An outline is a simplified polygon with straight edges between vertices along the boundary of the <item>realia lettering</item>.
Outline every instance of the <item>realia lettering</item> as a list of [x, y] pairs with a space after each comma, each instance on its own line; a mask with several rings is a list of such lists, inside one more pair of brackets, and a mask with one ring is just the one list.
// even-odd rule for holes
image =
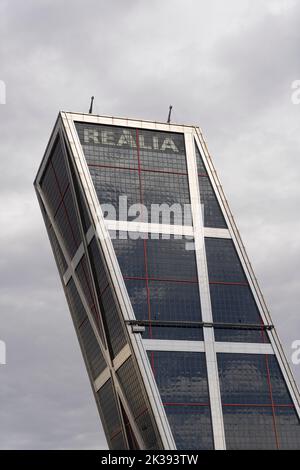
[[[137, 144], [135, 136], [130, 130], [125, 129], [120, 133], [115, 133], [110, 130], [100, 130], [85, 128], [84, 131], [84, 144], [103, 145], [107, 145], [119, 147], [124, 147], [137, 148]], [[158, 150], [168, 152], [173, 152], [178, 153], [179, 151], [176, 145], [171, 137], [166, 137], [160, 143], [157, 136], [153, 136], [146, 144], [144, 135], [140, 134], [138, 137], [139, 148], [143, 150]]]

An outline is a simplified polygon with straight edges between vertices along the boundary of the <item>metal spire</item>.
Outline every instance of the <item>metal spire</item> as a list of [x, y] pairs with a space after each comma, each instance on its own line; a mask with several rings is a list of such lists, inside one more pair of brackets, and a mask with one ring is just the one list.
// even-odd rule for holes
[[89, 110], [89, 114], [92, 114], [93, 110], [93, 106], [94, 96], [92, 96], [91, 99], [91, 101]]
[[167, 123], [170, 124], [171, 120], [171, 118], [172, 108], [173, 108], [171, 104], [169, 107], [169, 111]]

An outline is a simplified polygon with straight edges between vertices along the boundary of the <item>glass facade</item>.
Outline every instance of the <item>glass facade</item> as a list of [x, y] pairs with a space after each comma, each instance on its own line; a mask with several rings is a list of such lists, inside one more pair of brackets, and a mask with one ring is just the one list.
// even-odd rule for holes
[[260, 294], [241, 244], [227, 210], [217, 177], [210, 160], [203, 151], [199, 132], [195, 128], [183, 126], [168, 127], [158, 124], [118, 121], [98, 117], [99, 123], [87, 122], [97, 119], [90, 116], [79, 117], [76, 123], [73, 115], [68, 117], [71, 133], [77, 132], [80, 141], [68, 142], [63, 121], [54, 137], [35, 183], [47, 230], [93, 389], [109, 447], [113, 449], [169, 449], [175, 447], [180, 450], [241, 449], [300, 449], [300, 430], [297, 404], [298, 396], [286, 372], [287, 362], [281, 370], [274, 352], [278, 350], [284, 359], [270, 320], [262, 305]]
[[[76, 127], [99, 201], [103, 208], [104, 215], [109, 219], [130, 220], [136, 219], [140, 212], [136, 212], [132, 215], [120, 209], [120, 196], [127, 197], [126, 208], [136, 204], [142, 204], [148, 211], [142, 214], [144, 222], [177, 224], [182, 226], [185, 206], [190, 204], [185, 147], [183, 134], [169, 133], [140, 129], [123, 128], [114, 126], [80, 123], [76, 123]], [[164, 215], [156, 210], [152, 212], [152, 205], [159, 205], [164, 204], [170, 207], [174, 204], [179, 206], [179, 208]], [[106, 211], [106, 204], [112, 205], [116, 210], [111, 213]], [[189, 205], [186, 209], [186, 221], [191, 221]]]
[[117, 397], [114, 391], [111, 378], [100, 389], [97, 393], [100, 410], [100, 412], [103, 418], [102, 421], [104, 425], [106, 431], [106, 435], [108, 440], [109, 448], [113, 450], [122, 450], [127, 448], [125, 439], [124, 430], [122, 425], [120, 409], [117, 401]]
[[203, 340], [203, 333], [201, 325], [201, 311], [195, 252], [185, 250], [185, 240], [172, 237], [168, 239], [151, 239], [150, 233], [147, 239], [121, 239], [117, 237], [113, 240], [113, 244], [135, 315], [137, 319], [143, 321], [146, 328], [144, 338], [156, 339]]
[[149, 406], [144, 398], [141, 386], [137, 376], [137, 372], [134, 365], [133, 359], [129, 358], [118, 370], [117, 373], [124, 393], [126, 397], [135, 421], [147, 449], [158, 449], [162, 444], [158, 442], [158, 438], [155, 432], [153, 421], [149, 412]]
[[276, 358], [272, 355], [218, 354], [218, 363], [226, 440], [228, 449], [300, 449], [300, 427], [295, 408], [292, 401]]
[[175, 440], [178, 449], [193, 449], [205, 450], [213, 448], [212, 428], [205, 357], [205, 353], [168, 352], [152, 351], [148, 353], [152, 368], [160, 393], [161, 397]]
[[232, 240], [228, 239], [206, 238], [205, 242], [208, 270], [213, 319], [216, 324], [215, 333], [215, 337], [217, 341], [264, 343], [269, 341], [263, 326], [259, 311]]
[[42, 179], [40, 184], [46, 201], [57, 226], [59, 232], [65, 244], [71, 259], [75, 254], [81, 242], [79, 226], [70, 187], [68, 174], [61, 141], [57, 138], [50, 156]]
[[202, 158], [197, 145], [195, 142], [196, 157], [198, 177], [199, 186], [200, 194], [200, 201], [203, 206], [203, 223], [205, 227], [214, 228], [227, 228], [227, 225], [219, 204], [211, 182], [206, 169]]
[[67, 285], [67, 297], [70, 304], [70, 308], [73, 315], [73, 319], [88, 366], [90, 369], [93, 379], [95, 379], [106, 369], [106, 364], [102, 352], [85, 310], [73, 280], [71, 279]]

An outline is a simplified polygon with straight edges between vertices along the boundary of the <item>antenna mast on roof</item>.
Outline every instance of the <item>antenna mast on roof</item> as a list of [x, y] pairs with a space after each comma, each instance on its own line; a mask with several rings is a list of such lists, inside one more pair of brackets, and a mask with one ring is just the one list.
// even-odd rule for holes
[[89, 114], [92, 114], [93, 110], [93, 106], [94, 96], [92, 96], [91, 99], [91, 101], [89, 110]]
[[169, 111], [167, 123], [170, 124], [171, 120], [171, 118], [172, 108], [173, 108], [171, 104], [169, 107]]

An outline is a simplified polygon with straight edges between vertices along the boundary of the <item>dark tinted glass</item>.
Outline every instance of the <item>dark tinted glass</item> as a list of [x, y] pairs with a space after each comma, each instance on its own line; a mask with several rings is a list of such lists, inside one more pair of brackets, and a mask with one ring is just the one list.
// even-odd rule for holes
[[237, 254], [232, 240], [228, 239], [206, 238], [205, 241], [209, 278], [210, 282], [246, 283], [247, 283], [247, 280]]
[[86, 357], [92, 376], [94, 380], [107, 368], [106, 364], [96, 337], [90, 323], [88, 319], [82, 323], [79, 329], [79, 333], [83, 348], [84, 354]]
[[209, 405], [209, 401], [205, 355], [204, 353], [184, 352], [160, 352], [156, 351], [151, 353], [152, 356], [151, 363], [163, 403], [180, 404], [196, 404]]
[[[138, 204], [141, 203], [140, 192], [140, 185], [138, 172], [136, 172], [124, 169], [106, 168], [96, 168], [92, 167], [90, 171], [99, 201], [102, 207], [104, 217], [110, 219], [127, 220], [134, 220], [139, 214], [135, 214], [131, 217], [127, 217], [127, 209], [134, 204]], [[124, 196], [128, 198], [125, 206], [125, 210], [120, 210], [119, 198]], [[111, 204], [115, 210], [115, 214], [110, 211], [106, 211], [105, 204]]]
[[207, 176], [207, 171], [200, 153], [197, 145], [195, 141], [196, 160], [197, 164], [197, 170], [199, 175], [202, 175]]
[[[215, 329], [215, 337], [217, 341], [247, 342], [260, 343], [269, 342], [268, 337], [263, 328], [263, 323], [255, 300], [248, 283], [242, 266], [232, 240], [227, 239], [207, 238], [205, 240], [208, 268], [213, 319], [215, 323], [233, 324], [235, 329], [223, 329], [219, 327]], [[249, 326], [246, 330], [237, 328], [240, 323]], [[249, 325], [253, 325], [252, 330]]]
[[224, 228], [228, 228], [226, 223], [219, 204], [205, 168], [204, 163], [197, 146], [195, 142], [196, 154], [197, 166], [200, 194], [200, 200], [204, 207], [204, 227]]
[[75, 325], [75, 326], [79, 327], [87, 317], [87, 314], [85, 310], [82, 302], [79, 295], [75, 284], [72, 278], [71, 278], [66, 287], [67, 291], [67, 296]]
[[81, 238], [76, 211], [69, 183], [69, 179], [65, 159], [60, 140], [58, 138], [55, 143], [46, 168], [41, 181], [41, 188], [45, 197], [51, 213], [54, 218], [61, 236], [72, 259], [81, 242]]
[[282, 374], [277, 360], [275, 356], [267, 356], [267, 363], [268, 371], [270, 375], [270, 378], [272, 393], [273, 400], [276, 405], [282, 404], [283, 405], [292, 404], [292, 401]]
[[104, 267], [103, 256], [101, 249], [98, 245], [95, 238], [93, 238], [89, 246], [89, 250], [92, 269], [96, 286], [101, 313], [104, 326], [106, 330], [106, 335], [110, 350], [113, 357], [117, 355], [126, 344], [126, 338], [121, 315], [119, 312], [117, 301], [114, 296]]
[[212, 304], [213, 316], [215, 322], [226, 323], [235, 323], [260, 324], [260, 315], [253, 296], [249, 286], [229, 285], [217, 285], [212, 284], [210, 287], [211, 300]]
[[300, 450], [300, 425], [298, 416], [295, 409], [291, 407], [281, 407], [275, 409], [276, 419], [276, 425], [278, 437], [279, 445], [280, 449], [289, 450]]
[[94, 237], [88, 247], [92, 268], [93, 266], [93, 271], [95, 278], [97, 282], [97, 286], [100, 294], [102, 294], [108, 285], [108, 280], [104, 265], [102, 258], [102, 253], [100, 252], [100, 248], [97, 243]]
[[178, 449], [213, 449], [213, 442], [206, 367], [205, 357], [205, 353], [165, 352], [160, 352], [156, 351], [148, 353], [153, 372], [156, 380], [176, 444]]
[[273, 450], [277, 448], [276, 439], [274, 428], [272, 408], [266, 407], [229, 407], [223, 407], [223, 413], [226, 441], [226, 446], [227, 450]]
[[178, 134], [166, 132], [145, 130], [138, 130], [139, 140], [140, 145], [139, 146], [140, 162], [142, 170], [150, 170], [166, 172], [187, 173], [187, 169], [185, 153], [185, 147], [183, 134]]
[[75, 271], [77, 275], [82, 289], [87, 303], [91, 311], [98, 329], [102, 341], [104, 341], [104, 338], [100, 318], [100, 314], [97, 301], [95, 295], [95, 293], [89, 268], [87, 261], [86, 255], [84, 255], [77, 266], [76, 271]]
[[103, 319], [107, 329], [108, 335], [108, 340], [110, 344], [113, 357], [115, 357], [122, 349], [126, 344], [126, 338], [124, 330], [116, 302], [113, 296], [111, 288], [108, 286], [101, 296], [100, 305], [101, 303], [101, 310], [103, 313]]
[[162, 216], [160, 212], [153, 218], [152, 223], [179, 224], [191, 224], [190, 209], [183, 220], [184, 204], [190, 204], [184, 139], [183, 134], [168, 133], [162, 132], [83, 123], [76, 123], [77, 130], [96, 190], [99, 200], [101, 204], [112, 204], [116, 211], [106, 212], [105, 216], [110, 219], [133, 220], [139, 215], [139, 211], [127, 217], [127, 212], [119, 213], [119, 196], [126, 196], [128, 207], [137, 203], [146, 205], [148, 210], [149, 222], [151, 221], [151, 204], [166, 204], [170, 206], [174, 204], [179, 204], [179, 208], [172, 207], [173, 211], [167, 211], [166, 216]]
[[115, 450], [119, 450], [126, 449], [126, 446], [121, 425], [121, 420], [118, 405], [117, 407], [116, 399], [113, 388], [112, 389], [111, 378], [97, 393], [98, 398], [105, 427], [108, 440], [109, 448]]
[[118, 233], [116, 238], [112, 240], [114, 249], [124, 278], [145, 278], [146, 274], [145, 268], [144, 253], [144, 240], [141, 239], [133, 240], [128, 237], [125, 239], [120, 239], [120, 235]]
[[76, 271], [80, 284], [85, 296], [88, 306], [92, 309], [94, 309], [96, 304], [95, 295], [92, 284], [92, 282], [87, 261], [85, 255], [84, 255], [77, 266]]
[[[186, 250], [185, 240], [171, 238], [170, 240], [161, 239], [157, 240], [150, 239], [146, 240], [120, 240], [117, 236], [113, 243], [136, 318], [150, 323], [149, 328], [146, 324], [145, 338], [188, 340], [203, 340], [202, 328], [198, 325], [192, 325], [191, 322], [202, 322], [201, 311], [196, 267], [195, 252]], [[174, 322], [167, 325], [166, 322]]]
[[81, 241], [80, 238], [80, 234], [77, 219], [75, 219], [75, 215], [76, 216], [72, 199], [70, 188], [66, 191], [64, 199], [60, 205], [55, 215], [55, 222], [71, 258], [74, 256]]
[[166, 406], [166, 412], [170, 425], [176, 444], [177, 450], [210, 450], [214, 449], [213, 442], [210, 410], [208, 407], [192, 406]]
[[186, 321], [201, 322], [201, 310], [198, 286], [194, 284], [184, 283], [149, 281], [150, 298], [150, 302], [152, 314], [152, 319], [158, 321], [162, 320], [167, 321]]
[[176, 239], [172, 238], [169, 240], [146, 240], [147, 249], [148, 271], [149, 278], [160, 279], [184, 280], [197, 282], [197, 276], [195, 252], [192, 250], [186, 250], [186, 239]]
[[218, 354], [218, 362], [220, 378], [220, 383], [222, 402], [226, 404], [271, 404], [270, 388], [268, 380], [266, 361], [266, 357], [263, 355], [237, 354]]
[[[155, 204], [158, 205], [166, 204], [166, 210], [161, 207], [161, 213], [153, 210], [151, 222], [156, 223], [183, 225], [184, 221], [183, 217], [184, 205], [190, 205], [190, 199], [188, 181], [187, 175], [180, 175], [168, 173], [146, 172], [142, 172], [141, 177], [141, 184], [143, 189], [142, 194], [142, 201], [146, 206], [149, 214], [151, 214], [151, 205]], [[191, 221], [190, 210], [189, 211], [188, 221]]]
[[67, 285], [67, 295], [73, 319], [84, 354], [93, 379], [96, 379], [106, 367], [106, 363], [105, 361], [96, 337], [90, 323], [73, 280], [71, 279]]
[[138, 168], [138, 163], [136, 141], [136, 131], [133, 129], [125, 129], [118, 127], [84, 123], [75, 123], [79, 138], [83, 148], [86, 159], [89, 165], [94, 166], [101, 165], [109, 167], [121, 167]]
[[66, 163], [60, 140], [58, 140], [51, 155], [51, 164], [54, 171], [55, 175], [60, 191], [61, 195], [63, 195], [67, 188], [69, 184], [69, 177]]
[[52, 226], [50, 226], [48, 230], [48, 232], [51, 243], [55, 257], [59, 270], [60, 274], [64, 274], [67, 268], [67, 264], [59, 244]]
[[60, 189], [57, 182], [53, 168], [51, 164], [51, 160], [50, 159], [45, 170], [43, 176], [41, 180], [41, 188], [47, 203], [50, 209], [51, 214], [54, 215], [57, 211], [62, 199], [61, 196]]
[[258, 343], [265, 342], [269, 342], [266, 332], [258, 326], [262, 324], [259, 312], [250, 287], [246, 285], [232, 285], [210, 284], [210, 291], [211, 297], [213, 318], [215, 323], [256, 325], [258, 329], [229, 329], [215, 328], [215, 337], [216, 341], [249, 342]]
[[241, 329], [225, 328], [215, 327], [214, 332], [215, 336], [215, 340], [219, 342], [234, 342], [257, 343], [268, 343], [269, 341], [266, 331], [261, 330], [257, 329]]
[[70, 169], [73, 183], [80, 215], [82, 226], [84, 233], [86, 233], [89, 228], [91, 224], [91, 221], [87, 204], [85, 198], [83, 190], [77, 179], [74, 167], [68, 151], [67, 145], [65, 145]]
[[218, 354], [218, 362], [226, 439], [227, 449], [248, 449], [299, 448], [300, 442], [300, 425], [293, 404], [275, 356], [271, 355], [227, 354]]
[[147, 449], [159, 449], [161, 445], [154, 428], [154, 421], [151, 417], [148, 403], [145, 400], [139, 381], [141, 380], [138, 376], [134, 366], [133, 360], [130, 358], [118, 369], [117, 374], [127, 400], [135, 419], [138, 428], [142, 436]]

